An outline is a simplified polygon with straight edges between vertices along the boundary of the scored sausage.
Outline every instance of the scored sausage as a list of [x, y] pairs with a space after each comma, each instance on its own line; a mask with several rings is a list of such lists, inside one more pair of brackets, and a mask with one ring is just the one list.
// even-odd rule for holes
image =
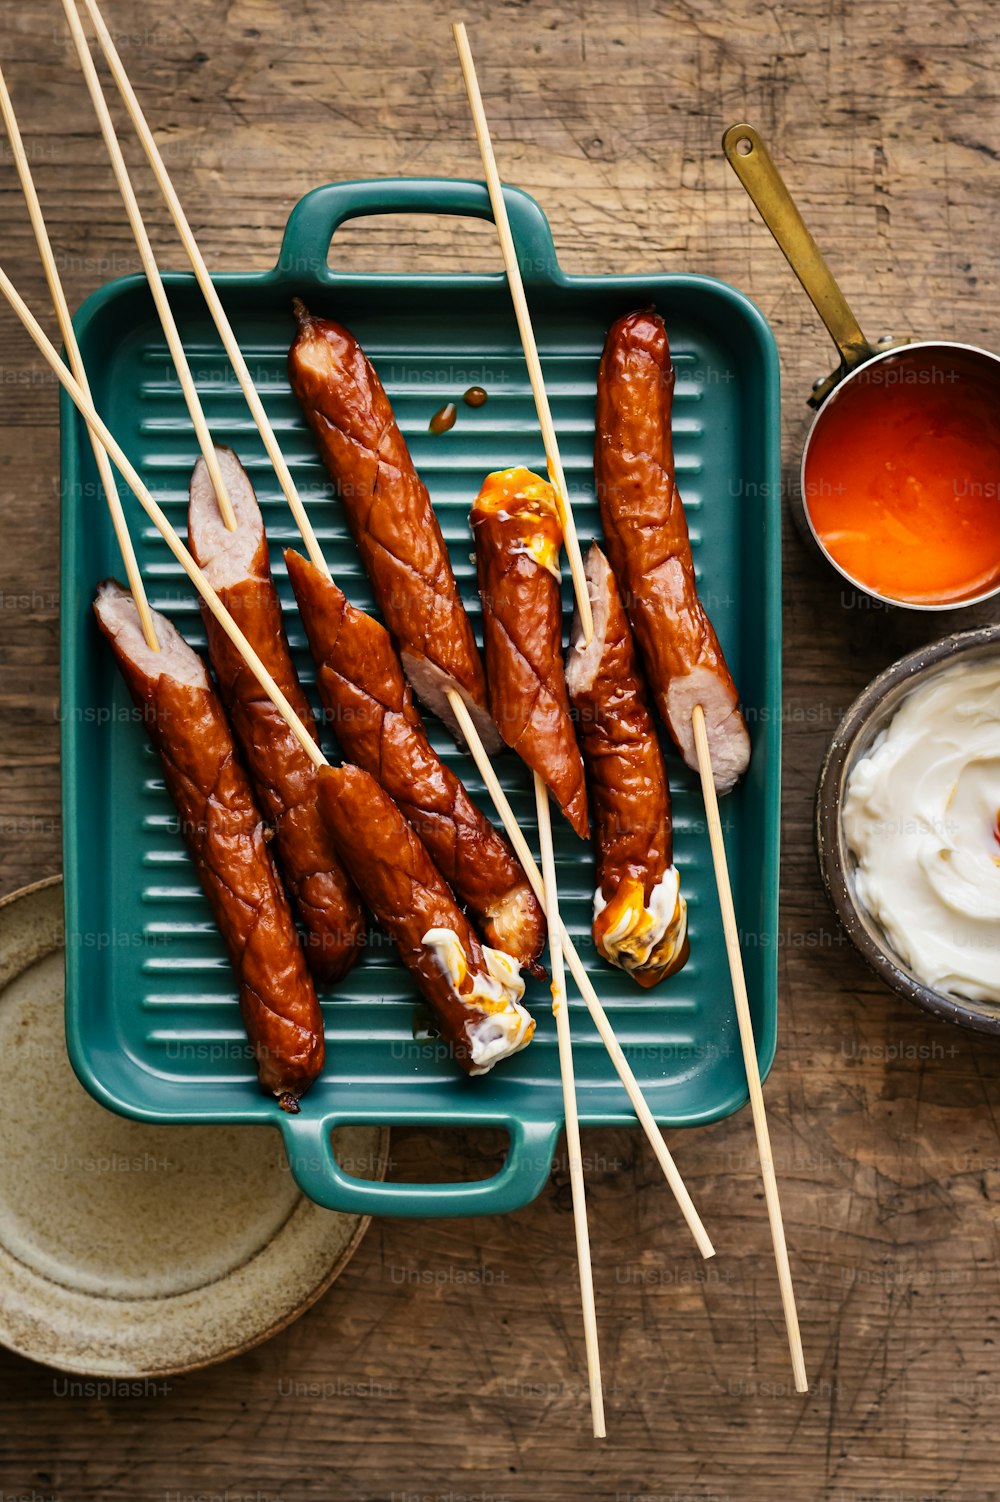
[[488, 475], [471, 511], [483, 615], [485, 648], [495, 719], [502, 737], [545, 782], [573, 828], [584, 839], [589, 833], [584, 769], [574, 733], [565, 682], [562, 653], [562, 613], [558, 560], [563, 535], [552, 485], [525, 468], [517, 467]]
[[133, 596], [113, 580], [100, 585], [94, 607], [100, 629], [109, 643], [162, 765], [166, 786], [178, 812], [182, 833], [238, 978], [241, 1015], [255, 1055], [261, 1086], [276, 1095], [284, 1110], [297, 1111], [299, 1097], [317, 1077], [324, 1063], [323, 1019], [286, 896], [268, 848], [266, 826], [257, 808], [221, 703], [204, 664], [167, 619], [153, 612], [159, 652], [146, 644]]
[[369, 909], [394, 941], [403, 962], [436, 1015], [442, 1038], [449, 1044], [458, 1063], [471, 1076], [486, 1073], [499, 1061], [528, 1045], [535, 1023], [521, 1003], [524, 987], [516, 960], [507, 954], [480, 944], [419, 837], [389, 796], [365, 770], [349, 765], [319, 769], [320, 797], [343, 860]]
[[339, 324], [310, 315], [297, 298], [294, 305], [299, 328], [287, 360], [290, 382], [319, 441], [321, 454], [337, 487], [377, 601], [416, 695], [460, 738], [458, 725], [447, 699], [447, 690], [456, 689], [465, 701], [488, 751], [498, 750], [500, 743], [490, 715], [486, 682], [470, 622], [461, 600], [442, 534], [427, 491], [416, 470], [379, 378], [354, 336]]
[[691, 714], [697, 703], [703, 708], [715, 782], [720, 794], [729, 791], [747, 768], [751, 747], [737, 692], [714, 629], [698, 597], [686, 518], [676, 482], [671, 429], [671, 410], [675, 378], [664, 322], [653, 310], [633, 312], [618, 320], [609, 331], [600, 365], [597, 386], [595, 473], [603, 528], [610, 561], [621, 587], [656, 705], [688, 766], [698, 769]]
[[[265, 816], [274, 830], [278, 863], [305, 929], [306, 958], [316, 979], [326, 985], [343, 977], [356, 958], [366, 926], [361, 904], [341, 865], [317, 801], [316, 770], [286, 722], [213, 614], [201, 602], [210, 658], [228, 714]], [[237, 520], [235, 531], [225, 529], [205, 459], [199, 458], [191, 478], [187, 538], [194, 557], [302, 721], [315, 734], [311, 709], [293, 664], [282, 619], [281, 606], [272, 576], [262, 515], [249, 477], [230, 448], [215, 448]]]
[[545, 942], [545, 918], [513, 850], [471, 799], [462, 783], [432, 749], [387, 631], [377, 621], [351, 605], [337, 585], [293, 549], [284, 553], [290, 579], [317, 667], [317, 687], [344, 755], [373, 775], [394, 800], [426, 846], [439, 871], [471, 913], [488, 944], [514, 956], [525, 968], [534, 969]]
[[594, 543], [586, 557], [585, 570], [595, 629], [590, 644], [585, 643], [578, 611], [574, 617], [566, 679], [588, 777], [597, 856], [593, 933], [597, 948], [604, 958], [629, 972], [640, 985], [649, 988], [682, 967], [688, 956], [686, 908], [673, 862], [670, 794], [662, 755], [635, 653], [632, 636], [615, 577], [602, 550]]

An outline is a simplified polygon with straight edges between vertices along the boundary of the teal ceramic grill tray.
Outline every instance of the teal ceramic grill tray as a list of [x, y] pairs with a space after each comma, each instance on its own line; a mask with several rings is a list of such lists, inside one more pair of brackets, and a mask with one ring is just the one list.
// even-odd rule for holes
[[[328, 1068], [292, 1118], [258, 1090], [226, 957], [181, 840], [156, 761], [93, 619], [90, 601], [100, 578], [123, 573], [84, 427], [65, 399], [62, 412], [62, 732], [67, 928], [67, 1023], [70, 1054], [82, 1082], [106, 1107], [146, 1121], [269, 1123], [282, 1132], [293, 1175], [311, 1198], [334, 1209], [405, 1215], [502, 1213], [528, 1203], [546, 1184], [563, 1115], [555, 1031], [545, 984], [530, 983], [526, 999], [539, 1023], [532, 1046], [482, 1079], [463, 1078], [437, 1041], [422, 1035], [423, 1014], [406, 973], [377, 933], [337, 993], [324, 996]], [[582, 545], [599, 531], [592, 467], [595, 378], [606, 329], [620, 313], [655, 302], [667, 322], [678, 376], [673, 424], [699, 582], [746, 705], [754, 749], [748, 777], [721, 805], [762, 1074], [774, 1058], [776, 1015], [780, 730], [779, 374], [773, 335], [755, 306], [724, 283], [685, 274], [612, 279], [571, 276], [559, 269], [547, 220], [530, 196], [505, 190]], [[480, 626], [467, 512], [486, 472], [519, 463], [544, 471], [544, 455], [504, 275], [354, 276], [328, 259], [336, 228], [352, 217], [402, 211], [491, 218], [487, 194], [480, 182], [405, 179], [334, 184], [312, 191], [292, 212], [274, 271], [219, 276], [218, 286], [334, 573], [355, 604], [371, 609], [372, 597], [339, 506], [285, 376], [293, 294], [352, 328], [378, 369], [441, 520], [465, 601]], [[690, 911], [691, 959], [679, 976], [648, 992], [596, 959], [591, 941], [592, 852], [557, 818], [557, 855], [563, 913], [657, 1119], [666, 1126], [695, 1126], [738, 1110], [747, 1094], [698, 780], [669, 752], [677, 858]], [[144, 279], [128, 276], [90, 296], [75, 321], [99, 411], [182, 533], [195, 440]], [[261, 498], [293, 647], [309, 686], [314, 680], [280, 554], [299, 538], [193, 278], [174, 273], [166, 282], [214, 437], [238, 451]], [[432, 1184], [370, 1182], [331, 1156], [331, 1128], [344, 1122], [502, 1127], [510, 1139], [503, 1168], [487, 1181]], [[585, 1126], [632, 1124], [630, 1105], [583, 1004], [569, 984], [580, 1119]], [[124, 486], [122, 490], [149, 596], [200, 650], [205, 642], [194, 592]], [[533, 803], [526, 770], [507, 752], [498, 770], [533, 844]], [[481, 801], [487, 799], [473, 765], [433, 721], [431, 739]], [[448, 400], [458, 402], [458, 424], [444, 436], [428, 433], [429, 417]], [[462, 391], [476, 383], [490, 393], [479, 410], [461, 404]], [[568, 624], [572, 590], [563, 569]]]

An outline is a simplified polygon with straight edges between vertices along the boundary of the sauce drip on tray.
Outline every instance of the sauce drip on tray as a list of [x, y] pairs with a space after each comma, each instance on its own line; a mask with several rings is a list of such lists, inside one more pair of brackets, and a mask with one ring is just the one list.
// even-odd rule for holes
[[449, 431], [456, 423], [457, 411], [454, 403], [449, 402], [433, 415], [428, 425], [430, 433], [439, 434]]

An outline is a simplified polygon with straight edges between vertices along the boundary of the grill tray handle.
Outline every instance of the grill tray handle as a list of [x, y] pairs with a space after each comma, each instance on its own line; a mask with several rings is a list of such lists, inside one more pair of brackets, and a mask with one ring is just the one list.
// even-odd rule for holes
[[[309, 1117], [304, 1109], [302, 1115], [285, 1117], [281, 1123], [290, 1169], [298, 1185], [310, 1199], [331, 1210], [368, 1215], [442, 1217], [503, 1214], [527, 1205], [541, 1193], [549, 1178], [561, 1123], [492, 1115], [477, 1118], [475, 1125], [499, 1126], [509, 1134], [508, 1154], [501, 1169], [489, 1179], [468, 1182], [420, 1183], [367, 1180], [346, 1173], [333, 1152], [332, 1131], [344, 1123], [337, 1116]], [[454, 1121], [442, 1117], [439, 1124], [454, 1126]], [[434, 1125], [433, 1118], [421, 1119], [421, 1124]]]
[[[327, 184], [311, 191], [300, 200], [288, 218], [276, 272], [285, 277], [331, 280], [333, 275], [328, 260], [331, 242], [338, 228], [352, 218], [391, 213], [439, 214], [493, 220], [486, 184], [480, 181], [442, 178], [391, 178]], [[524, 284], [548, 284], [562, 279], [549, 225], [541, 206], [523, 190], [504, 185], [504, 196]]]

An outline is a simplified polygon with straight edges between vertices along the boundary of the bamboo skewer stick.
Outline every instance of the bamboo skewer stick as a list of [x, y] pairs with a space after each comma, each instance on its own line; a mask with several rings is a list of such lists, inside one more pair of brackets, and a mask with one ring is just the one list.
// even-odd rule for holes
[[[83, 0], [101, 47], [159, 185], [227, 353], [297, 523], [311, 561], [329, 578], [330, 571], [260, 400], [244, 358], [155, 141], [96, 1]], [[715, 1255], [711, 1244], [608, 1020], [575, 950], [569, 958], [570, 966], [628, 1093], [704, 1257]], [[537, 879], [536, 894], [542, 899], [542, 877], [508, 803], [506, 826], [523, 861], [527, 858]], [[456, 714], [464, 714], [465, 705], [460, 699]], [[476, 734], [479, 752], [486, 755]]]
[[[697, 705], [692, 718], [728, 955], [777, 1269], [797, 1392], [808, 1391], [808, 1387], [780, 1205], [772, 1158], [746, 987], [703, 711]], [[579, 549], [557, 450], [555, 470], [550, 440], [555, 441], [527, 306], [475, 69], [464, 23], [454, 23], [453, 30], [472, 111], [492, 205], [547, 452], [550, 475], [568, 519], [563, 528], [585, 640], [592, 639], [592, 613], [581, 563], [579, 580], [573, 558], [579, 559]]]
[[298, 526], [311, 561], [328, 578], [330, 571], [236, 337], [144, 114], [96, 1], [83, 0], [99, 44], [143, 148], [179, 235], [197, 281], [280, 484]]
[[565, 543], [584, 640], [589, 644], [593, 635], [593, 618], [582, 558], [555, 430], [553, 423], [519, 265], [475, 68], [464, 23], [453, 23], [453, 31], [471, 109], [488, 190], [545, 449], [549, 477], [556, 491]]
[[[452, 26], [467, 91], [496, 227], [546, 452], [549, 477], [555, 489], [584, 641], [589, 643], [593, 636], [593, 616], [581, 553], [525, 293], [476, 72], [464, 23]], [[569, 940], [559, 915], [548, 796], [536, 773], [535, 788], [544, 881], [544, 904], [549, 922], [550, 953], [553, 961], [553, 1004], [557, 1021], [568, 1143], [579, 1140], [571, 1049], [562, 966], [563, 950]], [[579, 985], [642, 1123], [664, 1169], [665, 1146], [595, 993], [581, 965]], [[579, 1190], [574, 1182], [574, 1205], [586, 1321], [587, 1295], [584, 1283], [584, 1253], [589, 1273], [589, 1243], [584, 1248], [580, 1236], [586, 1237], [586, 1215], [581, 1169]], [[498, 785], [495, 777], [485, 778], [488, 761], [467, 714], [458, 718], [475, 757], [490, 789]], [[596, 1323], [592, 1334], [594, 1357], [591, 1361], [590, 1331], [587, 1327], [592, 1409], [596, 1436], [598, 1415], [594, 1389], [596, 1355]], [[701, 1234], [695, 1233], [704, 1255], [711, 1255], [711, 1244], [697, 1221]], [[693, 1230], [697, 1215], [689, 1200], [684, 1214]], [[515, 840], [515, 846], [529, 875], [533, 864]], [[575, 950], [566, 952], [576, 976]], [[503, 802], [495, 800], [506, 826]]]
[[[3, 75], [0, 69], [0, 108], [61, 332], [73, 372], [85, 395], [91, 396], [76, 335], [37, 195], [13, 106]], [[159, 651], [155, 627], [112, 468], [106, 452], [91, 428], [90, 435], [95, 459], [123, 560], [129, 586], [136, 603], [144, 636], [151, 650]]]
[[546, 910], [550, 917], [549, 944], [552, 979], [551, 983], [552, 1005], [556, 1022], [575, 1233], [583, 1315], [593, 1431], [595, 1439], [606, 1437], [602, 1382], [591, 1257], [571, 1039], [560, 936], [563, 930], [559, 913], [550, 806], [547, 787], [537, 772], [533, 775]]
[[63, 0], [63, 6], [82, 70], [156, 308], [201, 450], [206, 462], [225, 526], [234, 531], [237, 522], [202, 406], [144, 223], [86, 37], [83, 30], [74, 0]]
[[[6, 86], [0, 72], [0, 106], [8, 130], [49, 286], [74, 371], [63, 363], [1, 267], [0, 288], [87, 423], [132, 590], [148, 643], [158, 651], [153, 623], [109, 461], [111, 457], [205, 601], [317, 767], [327, 764], [324, 756], [228, 612], [94, 408], [82, 361]], [[594, 1435], [604, 1437], [605, 1427], [596, 1314], [563, 960], [564, 947], [574, 953], [559, 913], [550, 811], [546, 786], [535, 773], [535, 790], [541, 852], [544, 905], [550, 917], [553, 1009], [557, 1027]], [[141, 256], [226, 525], [232, 530], [236, 520], [185, 356], [73, 1], [64, 0], [64, 6]], [[565, 504], [565, 531], [571, 534], [582, 576], [582, 564], [556, 448], [557, 492]], [[300, 528], [319, 550], [303, 510]], [[589, 618], [589, 600], [584, 583], [583, 593]], [[525, 870], [538, 872], [530, 859]], [[538, 367], [538, 387], [545, 396]]]
[[[560, 923], [562, 946], [571, 973], [625, 1089], [632, 1106], [703, 1257], [715, 1256], [714, 1248], [650, 1109], [580, 956], [564, 924]], [[474, 761], [491, 797], [495, 808], [537, 898], [547, 912], [548, 905], [542, 876], [465, 704], [455, 691], [450, 691], [449, 701]], [[550, 918], [550, 935], [554, 926]]]
[[162, 534], [170, 550], [249, 667], [316, 767], [329, 765], [322, 751], [212, 587], [165, 514], [151, 495], [133, 466], [95, 409], [92, 402], [45, 334], [5, 272], [0, 267], [0, 290], [28, 332], [45, 359], [154, 524]]
[[[545, 903], [549, 924], [553, 1010], [556, 1021], [586, 1347], [593, 1431], [596, 1438], [606, 1435], [591, 1260], [573, 1061], [563, 964], [562, 923], [560, 916], [548, 793], [542, 778], [535, 772], [534, 784]], [[482, 100], [464, 25], [458, 22], [453, 28], [472, 113], [492, 209], [546, 453], [548, 472], [558, 500], [560, 518], [585, 640], [589, 642], [593, 635], [592, 611], [577, 535], [531, 322]]]
[[777, 1184], [775, 1174], [735, 912], [702, 705], [696, 705], [691, 716], [707, 819], [740, 1036], [750, 1095], [750, 1101], [792, 1364], [796, 1391], [805, 1393], [808, 1385]]
[[[166, 202], [216, 326], [300, 530], [311, 560], [329, 578], [330, 571], [254, 385], [243, 355], [138, 100], [96, 1], [83, 0], [101, 47]], [[559, 924], [571, 969], [640, 1120], [703, 1256], [714, 1256], [714, 1250], [595, 991], [564, 928]], [[493, 780], [506, 807], [505, 824], [526, 867], [540, 900], [543, 896], [542, 877], [494, 775]], [[547, 403], [539, 367], [537, 384], [547, 413]], [[554, 436], [548, 447], [558, 463], [558, 448]], [[469, 725], [484, 759], [486, 754], [470, 720]], [[589, 613], [589, 595], [583, 581], [584, 609]], [[571, 513], [567, 532], [577, 541]], [[460, 701], [456, 712], [465, 716], [465, 705]], [[501, 195], [501, 214], [507, 219]]]

